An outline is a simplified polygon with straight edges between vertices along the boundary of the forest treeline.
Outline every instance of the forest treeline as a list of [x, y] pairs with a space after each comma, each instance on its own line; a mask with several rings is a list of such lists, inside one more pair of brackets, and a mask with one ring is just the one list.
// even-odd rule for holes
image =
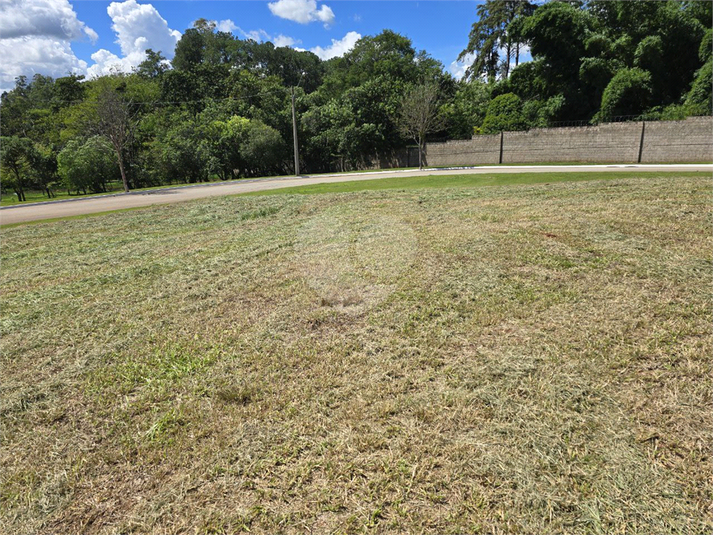
[[[295, 102], [302, 171], [309, 173], [365, 167], [375, 159], [429, 135], [442, 139], [464, 139], [476, 134], [548, 126], [563, 121], [601, 122], [620, 116], [672, 119], [711, 114], [712, 58], [711, 1], [592, 1], [536, 3], [490, 0], [479, 6], [462, 60], [471, 64], [464, 77], [458, 81], [425, 51], [416, 50], [408, 38], [389, 30], [362, 38], [345, 56], [323, 61], [312, 53], [239, 38], [217, 30], [211, 21], [199, 20], [181, 36], [170, 64], [161, 51], [147, 50], [146, 60], [133, 71], [86, 80], [81, 76], [17, 78], [15, 88], [3, 94], [0, 109], [2, 191], [13, 191], [23, 201], [25, 189], [43, 190], [49, 197], [57, 187], [72, 192], [101, 192], [121, 180], [127, 189], [175, 183], [292, 173], [292, 94]], [[407, 125], [417, 114], [404, 112], [425, 105], [428, 125]], [[520, 62], [529, 50], [532, 61]]]

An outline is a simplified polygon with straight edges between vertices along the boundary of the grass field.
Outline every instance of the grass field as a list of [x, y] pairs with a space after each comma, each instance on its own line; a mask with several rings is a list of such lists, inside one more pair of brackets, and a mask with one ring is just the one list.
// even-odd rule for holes
[[713, 421], [712, 206], [710, 177], [682, 176], [468, 187], [226, 197], [2, 230], [0, 398], [0, 533], [406, 533], [700, 533], [713, 531]]
[[[551, 185], [555, 183], [600, 180], [626, 179], [633, 175], [628, 171], [601, 171], [597, 172], [571, 172], [480, 174], [409, 176], [356, 181], [327, 183], [259, 191], [243, 194], [257, 196], [268, 195], [342, 193], [383, 190], [413, 190], [427, 188], [464, 188], [537, 184]], [[648, 171], [635, 174], [638, 178], [655, 178], [710, 177], [712, 173], [697, 171], [674, 173], [663, 171]]]

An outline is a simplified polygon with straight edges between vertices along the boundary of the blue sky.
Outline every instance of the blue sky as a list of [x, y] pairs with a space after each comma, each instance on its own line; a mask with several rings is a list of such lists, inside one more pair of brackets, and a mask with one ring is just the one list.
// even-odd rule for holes
[[477, 2], [473, 0], [409, 1], [357, 1], [323, 0], [224, 1], [126, 0], [113, 3], [95, 0], [5, 0], [0, 5], [0, 54], [4, 59], [0, 64], [0, 89], [11, 89], [18, 74], [32, 75], [37, 72], [57, 77], [71, 71], [93, 76], [116, 70], [128, 70], [142, 60], [144, 48], [160, 49], [170, 59], [177, 39], [198, 17], [214, 20], [223, 28], [242, 38], [249, 36], [312, 51], [325, 58], [345, 53], [360, 36], [374, 35], [388, 28], [409, 37], [417, 49], [424, 49], [443, 63], [446, 69], [456, 74], [464, 67], [453, 63], [467, 43], [469, 30], [476, 17]]

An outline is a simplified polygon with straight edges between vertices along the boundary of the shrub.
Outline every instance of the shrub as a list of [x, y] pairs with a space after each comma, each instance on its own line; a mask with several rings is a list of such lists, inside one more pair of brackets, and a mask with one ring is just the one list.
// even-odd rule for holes
[[602, 102], [598, 118], [602, 120], [615, 116], [632, 115], [637, 115], [641, 113], [650, 105], [652, 96], [651, 76], [649, 72], [636, 68], [622, 69], [616, 73], [605, 89], [602, 98]]
[[497, 133], [503, 131], [511, 131], [524, 130], [528, 127], [525, 118], [522, 112], [523, 105], [521, 99], [516, 95], [512, 93], [507, 93], [494, 98], [489, 104], [487, 113], [482, 126], [482, 132], [488, 134]]

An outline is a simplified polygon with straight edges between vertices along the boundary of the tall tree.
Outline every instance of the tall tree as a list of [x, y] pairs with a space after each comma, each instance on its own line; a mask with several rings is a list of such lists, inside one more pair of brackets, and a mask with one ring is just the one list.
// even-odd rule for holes
[[[26, 200], [25, 195], [29, 175], [30, 167], [29, 163], [33, 156], [33, 145], [31, 139], [16, 136], [0, 137], [0, 166], [4, 172], [6, 181], [9, 182], [17, 195], [18, 201], [22, 202]], [[10, 171], [12, 174], [8, 176], [6, 171]]]
[[145, 78], [156, 78], [162, 75], [169, 68], [169, 63], [160, 51], [156, 52], [149, 48], [145, 51], [146, 55], [146, 59], [140, 63], [136, 69], [137, 74]]
[[129, 184], [127, 178], [125, 166], [125, 153], [133, 137], [136, 124], [135, 118], [136, 112], [132, 111], [130, 103], [114, 87], [108, 86], [102, 89], [98, 96], [96, 106], [97, 121], [94, 126], [97, 133], [107, 138], [113, 147], [117, 160], [125, 193], [129, 191]]
[[441, 130], [445, 125], [445, 119], [439, 112], [439, 99], [438, 88], [433, 84], [422, 84], [414, 87], [404, 95], [401, 107], [399, 119], [399, 125], [402, 133], [417, 142], [419, 155], [419, 169], [423, 169], [423, 155], [426, 135]]
[[[535, 6], [531, 2], [522, 0], [488, 0], [483, 4], [479, 5], [477, 9], [478, 20], [472, 25], [468, 46], [460, 53], [459, 60], [464, 61], [470, 54], [475, 56], [472, 64], [468, 69], [467, 74], [469, 78], [476, 78], [484, 74], [489, 80], [494, 80], [499, 73], [506, 79], [509, 75], [511, 62], [514, 56], [516, 66], [519, 62], [520, 48], [525, 41], [518, 25], [510, 26], [516, 19], [529, 16], [533, 13]], [[501, 62], [501, 53], [503, 57]]]

